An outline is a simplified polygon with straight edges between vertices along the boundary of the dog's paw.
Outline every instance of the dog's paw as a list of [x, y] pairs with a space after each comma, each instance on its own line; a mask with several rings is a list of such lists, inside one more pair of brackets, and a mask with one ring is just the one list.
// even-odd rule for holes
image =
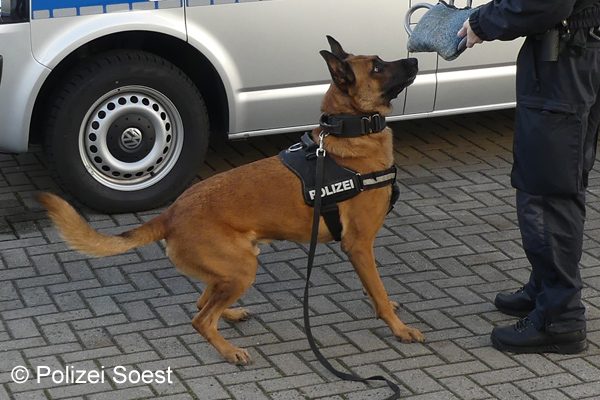
[[238, 365], [247, 365], [253, 363], [250, 354], [245, 349], [232, 347], [231, 349], [223, 353], [224, 358], [231, 363]]
[[396, 333], [395, 332], [395, 336], [404, 343], [410, 343], [417, 342], [421, 343], [425, 341], [425, 336], [419, 330], [414, 328], [406, 327], [406, 328]]
[[223, 311], [222, 316], [225, 319], [232, 322], [236, 322], [246, 320], [250, 317], [250, 314], [248, 310], [243, 308], [230, 308]]

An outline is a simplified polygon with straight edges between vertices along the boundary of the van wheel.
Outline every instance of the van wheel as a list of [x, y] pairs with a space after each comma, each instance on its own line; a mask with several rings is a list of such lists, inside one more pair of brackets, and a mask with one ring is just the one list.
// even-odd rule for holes
[[201, 95], [189, 77], [168, 61], [150, 53], [132, 50], [120, 50], [101, 54], [76, 67], [61, 87], [50, 112], [47, 148], [59, 179], [65, 189], [86, 205], [103, 212], [130, 212], [158, 207], [179, 195], [194, 177], [206, 155], [209, 135], [209, 125], [206, 107]]

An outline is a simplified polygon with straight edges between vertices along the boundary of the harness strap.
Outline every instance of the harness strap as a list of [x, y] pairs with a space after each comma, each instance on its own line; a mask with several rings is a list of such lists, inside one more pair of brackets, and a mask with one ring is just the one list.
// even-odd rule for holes
[[307, 263], [306, 282], [303, 301], [303, 316], [306, 335], [311, 349], [319, 362], [329, 371], [337, 377], [344, 380], [366, 383], [369, 381], [383, 381], [395, 392], [384, 400], [395, 400], [400, 398], [400, 388], [393, 382], [380, 375], [363, 378], [354, 374], [347, 373], [337, 370], [323, 355], [320, 351], [313, 336], [311, 328], [308, 310], [309, 306], [309, 294], [310, 278], [313, 266], [317, 243], [318, 235], [319, 223], [321, 212], [321, 188], [323, 184], [324, 164], [324, 160], [325, 156], [324, 152], [317, 151], [316, 172], [316, 194], [313, 213], [312, 232]]
[[342, 233], [343, 227], [342, 225], [338, 207], [335, 203], [321, 210], [321, 216], [323, 217], [324, 221], [333, 237], [335, 241], [341, 241], [342, 237]]
[[389, 185], [396, 180], [397, 168], [393, 166], [385, 170], [374, 172], [369, 174], [361, 175], [362, 185], [363, 190], [375, 189]]
[[[397, 168], [393, 166], [388, 169], [360, 176], [361, 190], [367, 190], [379, 188], [392, 185], [392, 195], [390, 203], [390, 207], [388, 212], [392, 210], [394, 205], [398, 198], [398, 187], [395, 182], [396, 180]], [[321, 214], [327, 226], [335, 241], [341, 241], [343, 228], [337, 203], [335, 203], [322, 207]]]

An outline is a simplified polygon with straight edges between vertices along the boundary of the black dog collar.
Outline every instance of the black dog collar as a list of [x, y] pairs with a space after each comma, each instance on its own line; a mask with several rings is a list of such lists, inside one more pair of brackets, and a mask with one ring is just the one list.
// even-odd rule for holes
[[373, 133], [377, 133], [383, 131], [386, 126], [386, 122], [385, 117], [377, 113], [376, 114], [359, 116], [353, 115], [342, 115], [344, 114], [334, 115], [322, 114], [320, 120], [320, 128], [325, 132], [334, 136], [353, 137], [357, 137]]

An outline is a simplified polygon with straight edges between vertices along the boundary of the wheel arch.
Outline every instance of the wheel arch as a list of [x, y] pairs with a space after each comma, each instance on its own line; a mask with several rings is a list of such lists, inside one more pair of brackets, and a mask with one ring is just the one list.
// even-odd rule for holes
[[53, 96], [70, 71], [79, 63], [88, 58], [107, 51], [118, 49], [131, 49], [147, 51], [163, 58], [174, 64], [190, 77], [200, 92], [204, 99], [208, 112], [212, 135], [223, 136], [227, 133], [229, 126], [229, 108], [227, 94], [223, 80], [213, 65], [205, 55], [188, 43], [172, 36], [160, 33], [148, 31], [130, 31], [111, 34], [95, 39], [81, 46], [61, 60], [52, 71], [43, 84], [36, 99], [33, 110], [29, 138], [30, 142], [42, 142], [44, 138], [44, 124]]

